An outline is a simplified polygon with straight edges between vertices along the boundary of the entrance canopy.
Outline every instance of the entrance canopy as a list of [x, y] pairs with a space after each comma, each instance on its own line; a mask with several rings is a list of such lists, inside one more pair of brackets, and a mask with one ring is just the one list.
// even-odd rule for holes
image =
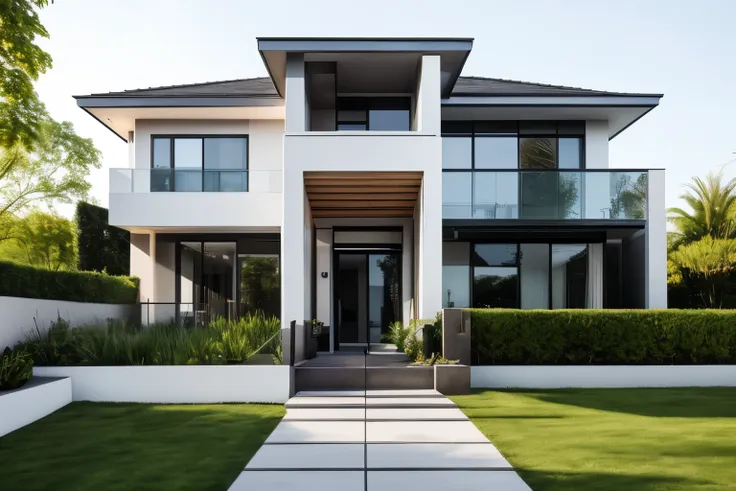
[[310, 204], [313, 218], [409, 218], [413, 217], [422, 180], [422, 172], [304, 172], [304, 180], [306, 191]]

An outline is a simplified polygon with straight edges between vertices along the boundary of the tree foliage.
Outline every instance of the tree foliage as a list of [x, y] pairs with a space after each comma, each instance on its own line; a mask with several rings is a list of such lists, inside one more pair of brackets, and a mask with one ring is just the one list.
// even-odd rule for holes
[[692, 213], [678, 207], [668, 209], [670, 222], [675, 226], [676, 245], [687, 244], [708, 236], [714, 239], [733, 238], [736, 234], [736, 178], [725, 182], [722, 172], [708, 174], [705, 179], [694, 177], [693, 182], [686, 185], [688, 191], [679, 197], [692, 209]]
[[105, 272], [112, 275], [128, 275], [130, 268], [130, 232], [108, 225], [108, 210], [104, 208], [81, 201], [76, 205], [75, 219], [77, 236], [78, 254], [78, 269], [82, 271], [90, 271]]
[[48, 0], [3, 0], [0, 4], [0, 147], [9, 148], [19, 145], [28, 149], [38, 140], [41, 122], [46, 118], [45, 108], [38, 98], [32, 83], [43, 73], [52, 66], [52, 57], [36, 44], [36, 37], [48, 38], [49, 34], [40, 21], [37, 10], [48, 5]]
[[76, 135], [72, 124], [68, 122], [61, 123], [48, 119], [40, 125], [39, 140], [32, 151], [26, 150], [18, 146], [8, 149], [0, 149], [0, 228], [5, 230], [5, 236], [12, 216], [21, 215], [38, 204], [45, 204], [50, 206], [55, 202], [70, 203], [77, 199], [85, 199], [88, 195], [91, 185], [86, 179], [91, 169], [100, 167], [100, 153], [94, 146], [92, 140]]
[[0, 258], [36, 267], [55, 271], [62, 270], [74, 270], [76, 266], [75, 234], [74, 225], [70, 220], [53, 214], [36, 211], [15, 220], [13, 226], [13, 238], [0, 244]]
[[722, 308], [725, 294], [729, 292], [736, 268], [736, 239], [713, 239], [709, 235], [697, 241], [680, 247], [669, 255], [673, 264], [682, 271], [684, 283], [694, 286], [705, 308]]

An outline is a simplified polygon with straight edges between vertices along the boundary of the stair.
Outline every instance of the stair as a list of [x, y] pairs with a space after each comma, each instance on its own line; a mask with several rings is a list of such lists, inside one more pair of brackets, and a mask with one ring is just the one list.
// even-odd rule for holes
[[315, 367], [304, 366], [295, 368], [295, 391], [332, 390], [401, 390], [434, 389], [434, 371], [432, 367], [386, 366], [352, 367]]

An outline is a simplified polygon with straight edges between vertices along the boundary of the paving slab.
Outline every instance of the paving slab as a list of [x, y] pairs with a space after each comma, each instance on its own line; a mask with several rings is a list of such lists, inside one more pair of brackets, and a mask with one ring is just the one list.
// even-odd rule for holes
[[246, 470], [241, 473], [229, 489], [231, 491], [258, 491], [262, 490], [295, 491], [364, 491], [364, 471], [358, 471], [250, 471]]
[[293, 443], [363, 443], [365, 430], [363, 421], [282, 421], [264, 442], [268, 444]]
[[365, 408], [288, 408], [283, 420], [287, 421], [292, 420], [354, 420], [363, 421], [365, 416]]
[[293, 469], [304, 470], [324, 468], [363, 470], [365, 463], [364, 456], [365, 444], [359, 443], [357, 444], [307, 444], [285, 445], [263, 445], [247, 465], [245, 469]]
[[324, 396], [322, 397], [306, 396], [300, 397], [293, 397], [285, 404], [286, 408], [299, 407], [363, 407], [365, 404], [365, 399], [362, 397], [332, 397]]
[[296, 397], [365, 397], [366, 392], [363, 390], [325, 390], [323, 391], [315, 390], [313, 391], [301, 391], [296, 394]]
[[367, 461], [369, 469], [384, 468], [425, 469], [457, 469], [461, 468], [476, 469], [513, 469], [509, 463], [490, 442], [485, 444], [479, 443], [464, 444], [452, 443], [435, 444], [431, 443], [407, 444], [368, 444]]
[[456, 407], [452, 401], [443, 397], [368, 397], [365, 403], [367, 407]]
[[444, 397], [441, 393], [433, 389], [418, 389], [414, 390], [366, 390], [366, 397], [402, 397], [400, 398], [409, 397]]
[[369, 421], [415, 421], [438, 420], [467, 421], [468, 419], [462, 411], [456, 408], [446, 407], [441, 407], [437, 408], [368, 408], [366, 412], [366, 419]]
[[386, 421], [382, 422], [366, 422], [367, 443], [485, 443], [489, 440], [469, 421]]
[[423, 471], [367, 471], [367, 490], [394, 491], [418, 490], [427, 491], [444, 491], [448, 490], [457, 491], [532, 491], [515, 472], [511, 471]]

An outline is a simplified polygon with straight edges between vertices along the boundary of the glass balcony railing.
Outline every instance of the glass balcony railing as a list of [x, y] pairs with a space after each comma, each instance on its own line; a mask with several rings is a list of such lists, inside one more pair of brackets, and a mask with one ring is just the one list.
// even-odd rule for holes
[[621, 220], [646, 220], [647, 210], [648, 170], [613, 170], [574, 170], [444, 171], [443, 176], [443, 219], [516, 219], [549, 220], [602, 219]]
[[110, 170], [110, 193], [188, 192], [253, 192], [276, 193], [281, 192], [281, 171], [261, 170], [231, 170], [187, 169], [144, 169], [118, 168]]

